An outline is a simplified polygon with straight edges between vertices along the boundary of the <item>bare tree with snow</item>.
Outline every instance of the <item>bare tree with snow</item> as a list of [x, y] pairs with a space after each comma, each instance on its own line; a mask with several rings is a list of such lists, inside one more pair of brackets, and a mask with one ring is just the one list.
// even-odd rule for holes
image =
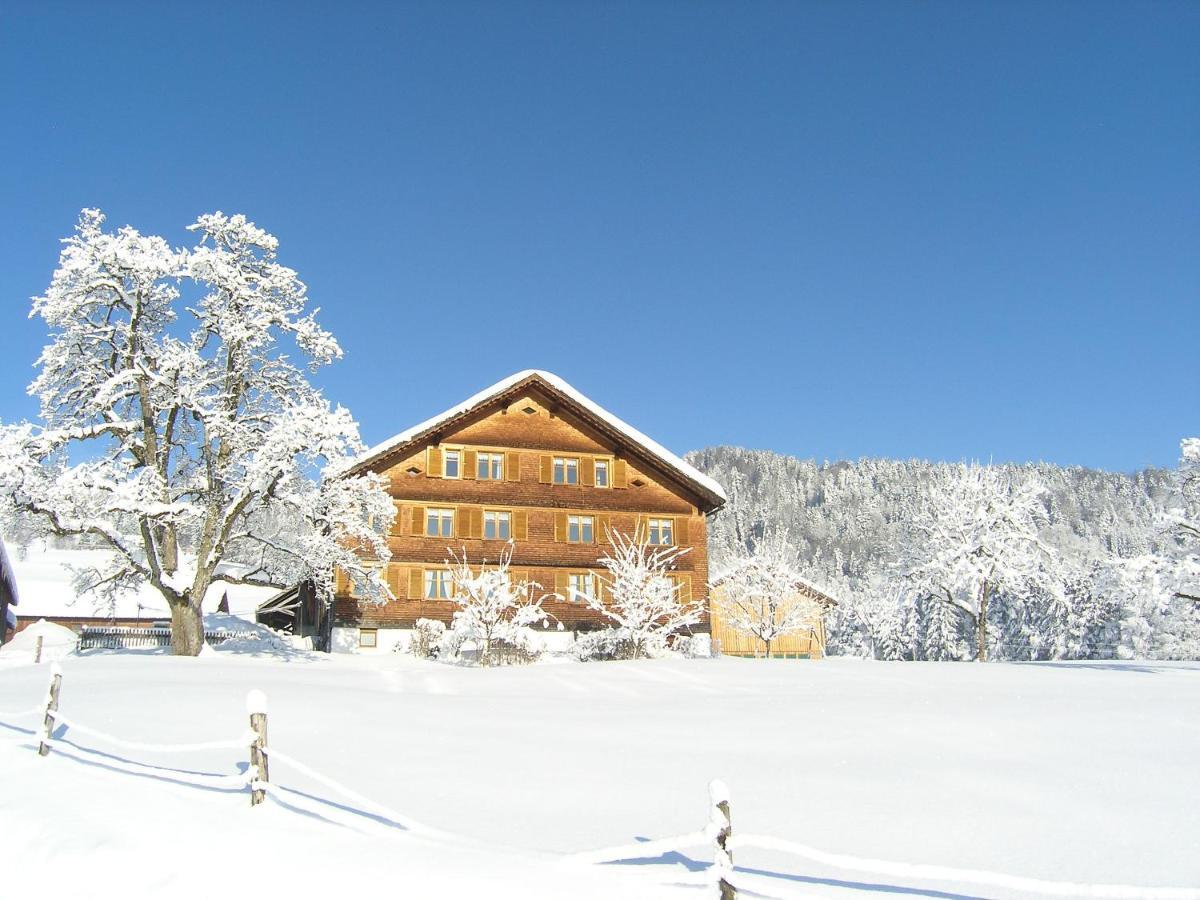
[[618, 640], [631, 658], [640, 658], [666, 645], [667, 637], [700, 622], [704, 605], [684, 595], [682, 582], [673, 577], [677, 561], [691, 549], [686, 547], [650, 545], [648, 535], [642, 528], [630, 536], [612, 528], [607, 532], [611, 548], [598, 561], [607, 574], [599, 576], [597, 588], [587, 591], [571, 590], [568, 599], [582, 604], [606, 617], [615, 624]]
[[[195, 656], [203, 645], [201, 602], [216, 576], [228, 582], [278, 584], [284, 572], [329, 584], [335, 566], [362, 580], [372, 598], [387, 596], [377, 568], [364, 568], [359, 555], [387, 560], [386, 531], [395, 509], [376, 476], [317, 479], [323, 469], [333, 471], [362, 451], [357, 426], [346, 409], [332, 407], [291, 360], [300, 357], [312, 370], [342, 356], [340, 346], [305, 310], [308, 292], [295, 271], [277, 262], [278, 241], [241, 215], [207, 214], [190, 227], [199, 238], [191, 249], [173, 249], [166, 240], [126, 227], [106, 233], [101, 212], [84, 209], [45, 294], [34, 299], [32, 314], [42, 317], [51, 333], [29, 391], [40, 400], [40, 423], [0, 427], [0, 514], [34, 523], [45, 535], [90, 535], [112, 551], [110, 564], [91, 573], [92, 588], [113, 592], [147, 581], [164, 596], [172, 612], [172, 651]], [[263, 531], [253, 524], [274, 519], [294, 523], [294, 528]], [[224, 564], [239, 560], [235, 575]]]
[[741, 553], [727, 561], [724, 571], [714, 581], [721, 589], [713, 591], [713, 605], [727, 625], [736, 631], [752, 636], [763, 643], [766, 656], [770, 657], [772, 643], [781, 637], [810, 629], [823, 615], [824, 607], [802, 578], [795, 562], [795, 552], [788, 546], [786, 531], [757, 542], [752, 550]]
[[1033, 477], [1011, 481], [997, 468], [972, 464], [959, 467], [932, 492], [927, 502], [916, 508], [910, 523], [920, 539], [906, 573], [918, 588], [966, 614], [974, 624], [977, 661], [986, 661], [990, 601], [999, 591], [1018, 598], [1038, 591], [1057, 596], [1062, 588], [1048, 570], [1057, 560], [1054, 550], [1040, 539], [1038, 526], [1045, 516], [1041, 501], [1045, 488]]
[[539, 622], [546, 622], [550, 615], [541, 607], [545, 596], [536, 582], [514, 579], [510, 567], [513, 545], [510, 540], [495, 564], [490, 567], [485, 563], [476, 568], [470, 564], [465, 549], [459, 555], [452, 551], [450, 575], [453, 585], [452, 601], [460, 608], [454, 617], [453, 630], [456, 642], [471, 638], [478, 645], [480, 664], [487, 666], [497, 661], [499, 645], [520, 646], [524, 630]]

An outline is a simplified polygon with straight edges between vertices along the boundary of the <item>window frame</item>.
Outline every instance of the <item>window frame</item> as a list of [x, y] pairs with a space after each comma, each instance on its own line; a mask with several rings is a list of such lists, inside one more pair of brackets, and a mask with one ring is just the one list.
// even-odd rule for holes
[[[599, 457], [594, 459], [593, 464], [593, 486], [599, 489], [608, 489], [612, 487], [612, 481], [613, 461], [611, 457]], [[602, 466], [605, 473], [605, 483], [600, 485], [598, 474], [601, 470]]]
[[[566, 525], [566, 542], [576, 544], [595, 544], [596, 524], [596, 516], [594, 515], [568, 513]], [[591, 531], [591, 540], [584, 539], [584, 531], [585, 527]], [[578, 537], [574, 539], [571, 536], [573, 526], [577, 531]]]
[[[580, 457], [564, 456], [552, 456], [552, 464], [551, 483], [558, 486], [580, 486]], [[569, 472], [574, 472], [574, 481], [566, 480]], [[563, 474], [563, 480], [558, 480], [558, 474], [561, 467]]]
[[[674, 517], [647, 517], [647, 543], [652, 546], [677, 546]], [[662, 540], [664, 523], [670, 538], [669, 542]], [[653, 535], [657, 530], [659, 540], [654, 540]]]
[[[374, 628], [359, 628], [359, 640], [358, 647], [361, 649], [378, 649], [378, 629]], [[369, 634], [370, 640], [369, 643], [364, 640]]]
[[[596, 574], [590, 571], [581, 570], [577, 571], [568, 571], [567, 578], [567, 585], [568, 599], [573, 602], [580, 602], [580, 598], [588, 600], [597, 600], [599, 596], [599, 583]], [[585, 577], [590, 588], [590, 593], [579, 592], [572, 584]]]
[[[425, 601], [449, 601], [453, 596], [451, 572], [449, 568], [436, 568], [424, 568], [422, 577], [423, 589], [421, 599]], [[430, 590], [433, 586], [445, 591], [444, 595], [437, 593], [431, 595]]]
[[[504, 481], [506, 474], [505, 470], [506, 466], [505, 453], [501, 451], [487, 450], [476, 450], [476, 466], [475, 479], [482, 481]], [[497, 466], [498, 474], [493, 474], [493, 465]]]
[[[463, 476], [463, 468], [465, 455], [463, 446], [443, 446], [441, 450], [442, 478], [450, 480], [461, 480]], [[452, 475], [448, 474], [448, 462], [451, 454], [453, 454], [456, 462], [456, 474]]]
[[[427, 538], [454, 538], [456, 510], [451, 507], [425, 507], [425, 524], [423, 536]], [[449, 534], [441, 534], [441, 525], [449, 518]], [[439, 524], [436, 533], [430, 533], [430, 524], [436, 518]], [[440, 515], [448, 512], [448, 516]]]
[[[508, 509], [484, 508], [482, 512], [481, 539], [486, 540], [492, 540], [507, 541], [512, 539], [513, 531], [513, 512]], [[497, 534], [491, 538], [487, 535], [489, 515], [495, 518]], [[501, 536], [500, 531], [500, 526], [502, 522], [506, 527], [508, 534]]]

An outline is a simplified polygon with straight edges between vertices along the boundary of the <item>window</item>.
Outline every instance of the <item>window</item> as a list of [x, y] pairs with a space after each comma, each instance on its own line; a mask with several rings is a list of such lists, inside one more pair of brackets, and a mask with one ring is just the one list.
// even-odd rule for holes
[[461, 477], [461, 451], [456, 449], [447, 449], [443, 451], [443, 477], [447, 478], [456, 479]]
[[482, 480], [504, 480], [504, 457], [503, 453], [481, 452], [477, 454], [477, 479]]
[[568, 517], [567, 540], [573, 543], [594, 543], [594, 516], [578, 516], [572, 515]]
[[511, 513], [505, 511], [485, 510], [483, 514], [483, 538], [491, 540], [509, 540], [511, 536]]
[[578, 458], [554, 457], [553, 462], [553, 483], [558, 484], [564, 484], [573, 485], [578, 484], [579, 462]]
[[378, 567], [374, 565], [364, 564], [364, 571], [362, 575], [350, 574], [350, 596], [355, 599], [366, 599], [370, 596], [367, 587], [368, 579], [369, 575], [377, 571]]
[[425, 535], [431, 537], [443, 537], [448, 538], [453, 536], [454, 510], [448, 509], [427, 508], [426, 513], [426, 522]]
[[451, 583], [451, 574], [449, 570], [441, 569], [425, 570], [424, 577], [424, 599], [448, 599], [452, 596]]
[[650, 544], [657, 545], [670, 545], [674, 544], [673, 525], [673, 520], [669, 518], [657, 519], [653, 518], [648, 520], [648, 539]]
[[599, 488], [605, 488], [610, 486], [609, 475], [609, 461], [597, 459], [594, 465], [594, 478], [595, 486]]
[[359, 636], [359, 648], [373, 648], [377, 647], [377, 629], [360, 629]]
[[570, 573], [568, 579], [568, 600], [595, 599], [596, 595], [596, 580], [594, 574], [587, 572], [580, 573]]

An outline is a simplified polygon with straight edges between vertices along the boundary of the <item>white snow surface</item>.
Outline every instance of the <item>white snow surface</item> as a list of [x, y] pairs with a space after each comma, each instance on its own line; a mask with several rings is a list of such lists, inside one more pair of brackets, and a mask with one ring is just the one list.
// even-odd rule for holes
[[[161, 744], [232, 740], [230, 749], [155, 755], [114, 748], [68, 725], [55, 732], [61, 742], [46, 759], [36, 754], [35, 717], [0, 725], [0, 833], [5, 834], [5, 895], [100, 897], [210, 897], [214, 887], [233, 896], [324, 897], [360, 889], [421, 898], [702, 898], [712, 852], [703, 847], [623, 864], [584, 866], [564, 861], [572, 853], [697, 831], [709, 821], [709, 782], [719, 777], [728, 787], [734, 833], [758, 834], [858, 857], [986, 870], [1047, 880], [1200, 888], [1200, 728], [1200, 663], [953, 664], [858, 661], [664, 660], [487, 669], [446, 666], [397, 655], [371, 657], [218, 655], [199, 659], [107, 653], [66, 659], [60, 709], [66, 717], [127, 740]], [[735, 849], [736, 878], [748, 897], [1021, 897], [1033, 895], [944, 881], [921, 881], [830, 867], [772, 850]], [[197, 786], [197, 772], [234, 777], [245, 768], [246, 695], [257, 688], [270, 701], [271, 784], [285, 789], [253, 809], [245, 790]], [[25, 665], [2, 670], [0, 709], [24, 709], [44, 697], [49, 667]], [[329, 788], [334, 782], [442, 834], [409, 831]], [[324, 776], [324, 783], [287, 764], [286, 753]], [[164, 767], [130, 773], [129, 760]], [[72, 742], [110, 755], [84, 754]]]
[[720, 484], [580, 392], [562, 378], [546, 370], [528, 369], [514, 373], [439, 414], [411, 427], [372, 447], [358, 457], [352, 465], [358, 465], [371, 460], [407, 442], [423, 432], [476, 407], [531, 376], [536, 376], [586, 409], [633, 442], [639, 444], [670, 468], [687, 479], [702, 485], [724, 501], [728, 499]]
[[[103, 565], [112, 555], [109, 551], [53, 548], [34, 543], [23, 553], [14, 549], [10, 554], [10, 560], [21, 595], [21, 603], [15, 610], [20, 617], [88, 616], [151, 619], [169, 618], [170, 612], [163, 596], [147, 583], [138, 589], [124, 592], [112, 604], [94, 594], [77, 595], [72, 584], [72, 569]], [[279, 588], [232, 584], [216, 580], [210, 587], [203, 603], [204, 613], [215, 612], [224, 594], [228, 593], [231, 614], [253, 621], [257, 605], [278, 592]]]
[[73, 653], [79, 640], [78, 635], [70, 629], [43, 619], [28, 626], [14, 635], [12, 639], [0, 646], [0, 658], [9, 663], [16, 661], [32, 663], [37, 652], [37, 640], [42, 638], [41, 661], [59, 660]]

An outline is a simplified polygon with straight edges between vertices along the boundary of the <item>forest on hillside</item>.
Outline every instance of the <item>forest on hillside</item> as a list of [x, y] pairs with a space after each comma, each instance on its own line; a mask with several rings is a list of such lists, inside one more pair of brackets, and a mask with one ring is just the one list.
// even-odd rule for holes
[[[818, 463], [766, 451], [723, 446], [692, 452], [687, 460], [724, 485], [730, 500], [710, 524], [710, 548], [713, 572], [765, 542], [784, 543], [804, 578], [840, 601], [829, 617], [829, 653], [891, 659], [968, 659], [972, 657], [972, 617], [911, 576], [936, 550], [915, 523], [929, 517], [949, 483], [963, 476], [965, 465], [879, 459]], [[1180, 470], [1151, 469], [1125, 474], [1040, 463], [981, 467], [1011, 489], [1030, 489], [1037, 498], [1037, 533], [1047, 551], [1036, 564], [1038, 577], [995, 591], [988, 615], [988, 656], [1000, 659], [1200, 658], [1200, 603], [1178, 595], [1196, 591], [1196, 543], [1179, 526], [1181, 515], [1196, 512]]]

